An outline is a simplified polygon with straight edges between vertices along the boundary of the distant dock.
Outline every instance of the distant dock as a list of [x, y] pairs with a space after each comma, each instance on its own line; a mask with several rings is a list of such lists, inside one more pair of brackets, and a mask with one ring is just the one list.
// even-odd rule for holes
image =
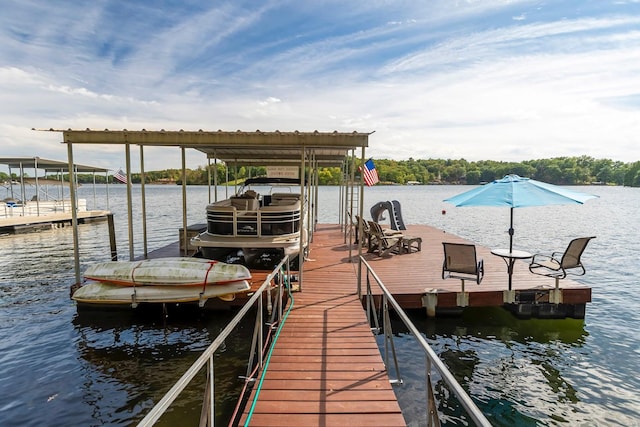
[[[0, 234], [18, 234], [55, 228], [60, 228], [72, 225], [72, 216], [71, 212], [60, 212], [37, 216], [38, 215], [0, 217]], [[80, 211], [77, 215], [78, 223], [82, 224], [101, 221], [107, 221], [110, 212], [102, 210], [94, 210], [92, 211]]]
[[[82, 165], [36, 157], [0, 157], [0, 165], [6, 165], [9, 172], [5, 181], [0, 181], [0, 185], [4, 189], [6, 197], [0, 201], [4, 204], [0, 209], [0, 234], [17, 234], [47, 229], [64, 227], [72, 224], [73, 218], [72, 211], [76, 210], [78, 223], [85, 223], [107, 220], [111, 212], [102, 210], [87, 210], [87, 200], [77, 198], [71, 190], [70, 179], [80, 173], [93, 174], [94, 186], [96, 173], [104, 173], [107, 179], [109, 170], [101, 167]], [[43, 170], [45, 175], [40, 176]]]

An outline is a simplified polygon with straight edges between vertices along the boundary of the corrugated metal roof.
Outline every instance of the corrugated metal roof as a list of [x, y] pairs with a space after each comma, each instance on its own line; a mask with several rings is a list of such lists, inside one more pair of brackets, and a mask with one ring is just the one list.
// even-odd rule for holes
[[107, 144], [120, 145], [129, 144], [145, 146], [172, 146], [196, 149], [206, 154], [208, 158], [215, 158], [231, 164], [256, 165], [299, 164], [303, 151], [307, 157], [313, 157], [321, 165], [340, 165], [351, 150], [367, 147], [370, 133], [352, 132], [321, 132], [317, 131], [309, 132], [292, 131], [288, 132], [275, 131], [271, 132], [255, 131], [183, 131], [149, 131], [144, 129], [139, 131], [121, 130], [71, 130], [48, 130], [63, 133], [64, 142], [76, 144]]

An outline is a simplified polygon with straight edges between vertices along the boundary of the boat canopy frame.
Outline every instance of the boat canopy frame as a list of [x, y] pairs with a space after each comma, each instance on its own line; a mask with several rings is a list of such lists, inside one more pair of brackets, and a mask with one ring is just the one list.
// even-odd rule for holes
[[[176, 147], [181, 150], [182, 166], [183, 238], [187, 242], [186, 161], [185, 149], [195, 149], [205, 154], [210, 166], [213, 159], [215, 172], [218, 160], [230, 166], [297, 166], [301, 172], [301, 200], [305, 200], [305, 191], [310, 196], [309, 204], [316, 210], [310, 210], [310, 242], [317, 219], [317, 189], [318, 179], [317, 168], [322, 167], [343, 167], [350, 161], [352, 165], [351, 180], [353, 182], [356, 149], [361, 149], [361, 162], [364, 162], [369, 136], [374, 132], [320, 132], [280, 131], [266, 132], [258, 130], [254, 131], [186, 131], [114, 130], [92, 130], [52, 129], [39, 130], [62, 133], [63, 143], [67, 145], [68, 163], [73, 165], [73, 144], [96, 144], [119, 145], [124, 146], [127, 178], [127, 199], [130, 259], [134, 260], [134, 244], [132, 219], [131, 146], [138, 146], [140, 150], [140, 164], [143, 228], [144, 257], [147, 258], [146, 215], [144, 185], [144, 147]], [[74, 213], [73, 221], [76, 283], [80, 283], [77, 219]], [[359, 186], [358, 209], [362, 217], [364, 184], [361, 176]], [[215, 197], [217, 201], [217, 173], [213, 174]], [[304, 257], [300, 256], [299, 275], [302, 282], [302, 262]], [[341, 212], [346, 209], [340, 204]], [[313, 183], [315, 190], [310, 190]], [[208, 180], [211, 186], [211, 175]], [[302, 246], [300, 253], [304, 254]]]

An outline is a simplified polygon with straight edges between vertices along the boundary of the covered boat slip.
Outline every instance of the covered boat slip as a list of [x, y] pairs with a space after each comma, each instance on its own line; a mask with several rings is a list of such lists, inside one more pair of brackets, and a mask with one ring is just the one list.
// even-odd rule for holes
[[[353, 165], [356, 149], [360, 148], [363, 159], [367, 145], [369, 133], [350, 132], [285, 132], [201, 131], [182, 131], [74, 130], [51, 130], [47, 131], [63, 133], [63, 143], [67, 144], [69, 163], [73, 163], [73, 144], [98, 144], [119, 145], [123, 147], [126, 163], [127, 183], [127, 201], [129, 237], [129, 259], [135, 259], [132, 218], [131, 163], [131, 146], [137, 146], [140, 151], [140, 173], [142, 180], [143, 257], [147, 257], [147, 234], [144, 194], [144, 147], [176, 147], [181, 151], [183, 223], [181, 241], [189, 242], [187, 218], [186, 163], [186, 149], [196, 150], [205, 154], [209, 164], [213, 158], [213, 181], [210, 177], [210, 202], [217, 202], [217, 161], [223, 161], [227, 167], [244, 166], [288, 166], [297, 168], [302, 183], [300, 187], [300, 201], [310, 207], [307, 218], [300, 217], [300, 233], [305, 231], [310, 242], [313, 238], [314, 226], [317, 221], [317, 168], [328, 166], [343, 167], [350, 157]], [[79, 262], [76, 254], [76, 283], [81, 282]], [[354, 171], [352, 166], [350, 183], [353, 191]], [[301, 247], [299, 252], [303, 253], [303, 239], [299, 239]], [[360, 181], [360, 194], [363, 190], [363, 185]], [[345, 212], [345, 208], [341, 205], [340, 212]], [[340, 199], [341, 204], [347, 197]]]
[[[78, 222], [83, 223], [107, 220], [109, 213], [107, 199], [106, 210], [98, 209], [94, 190], [92, 209], [87, 209], [87, 200], [69, 196], [74, 193], [69, 182], [62, 177], [72, 171], [72, 177], [79, 173], [97, 174], [108, 174], [108, 169], [94, 166], [75, 164], [60, 161], [44, 159], [39, 157], [5, 157], [0, 159], [0, 165], [8, 166], [9, 176], [13, 178], [1, 184], [5, 190], [2, 209], [0, 211], [0, 232], [11, 233], [19, 233], [41, 229], [59, 227], [71, 224], [73, 218], [72, 211], [76, 209]], [[39, 176], [43, 170], [45, 176]]]

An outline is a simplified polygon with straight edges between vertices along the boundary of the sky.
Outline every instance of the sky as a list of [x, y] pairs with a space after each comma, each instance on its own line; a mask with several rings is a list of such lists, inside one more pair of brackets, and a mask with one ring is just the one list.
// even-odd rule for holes
[[[291, 0], [161, 0], [155, 1], [3, 0], [0, 18], [0, 157], [19, 156], [67, 160], [67, 151], [60, 132], [40, 132], [31, 129], [225, 130], [374, 132], [369, 138], [368, 157], [402, 160], [427, 158], [512, 161], [583, 155], [626, 162], [640, 161], [640, 0], [352, 0], [309, 1]], [[74, 145], [75, 162], [116, 169], [125, 166], [123, 147]], [[180, 168], [179, 149], [144, 150], [145, 170]], [[204, 154], [188, 152], [187, 167], [206, 165]]]

